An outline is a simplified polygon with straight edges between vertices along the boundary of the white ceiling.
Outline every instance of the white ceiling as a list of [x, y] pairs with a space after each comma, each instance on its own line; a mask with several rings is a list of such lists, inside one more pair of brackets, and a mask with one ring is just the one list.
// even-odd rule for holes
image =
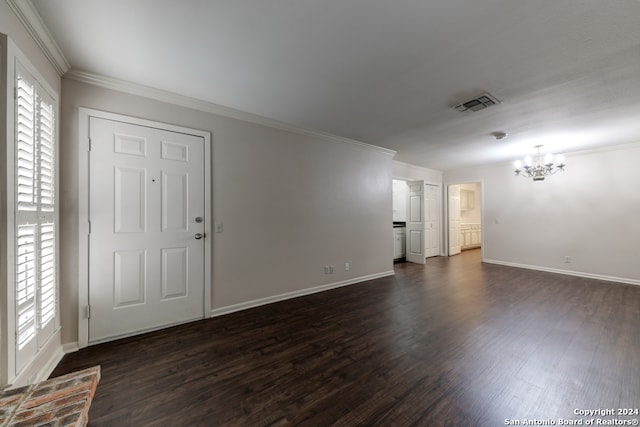
[[[73, 69], [94, 73], [170, 91], [297, 125], [397, 150], [397, 160], [441, 170], [511, 160], [533, 152], [535, 144], [544, 144], [546, 151], [565, 152], [640, 141], [640, 0], [146, 0], [32, 0], [36, 8]], [[488, 91], [503, 103], [484, 111], [460, 113], [450, 107]], [[499, 141], [490, 135], [496, 131], [508, 132], [508, 137]]]

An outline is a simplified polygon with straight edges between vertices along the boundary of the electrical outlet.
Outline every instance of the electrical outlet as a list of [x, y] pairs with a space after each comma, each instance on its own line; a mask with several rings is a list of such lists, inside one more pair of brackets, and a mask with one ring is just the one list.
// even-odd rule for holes
[[329, 266], [327, 265], [325, 266], [324, 267], [324, 272], [325, 274], [329, 274], [330, 273]]
[[572, 262], [572, 260], [570, 256], [565, 256], [565, 260], [564, 262], [568, 264]]
[[350, 269], [350, 262], [345, 262], [345, 263], [344, 267], [345, 271], [349, 271]]
[[334, 267], [335, 266], [331, 265], [329, 266], [330, 274], [333, 274], [334, 272]]

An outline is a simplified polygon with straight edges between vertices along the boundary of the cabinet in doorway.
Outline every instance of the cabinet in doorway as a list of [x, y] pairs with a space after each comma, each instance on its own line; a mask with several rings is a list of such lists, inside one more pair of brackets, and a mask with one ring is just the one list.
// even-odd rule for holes
[[471, 223], [467, 223], [465, 224], [461, 224], [461, 247], [463, 250], [466, 249], [476, 248], [481, 246], [482, 234], [481, 224]]
[[471, 210], [475, 209], [475, 192], [471, 190], [461, 188], [460, 193], [460, 209], [463, 211]]
[[394, 259], [400, 259], [406, 256], [405, 248], [406, 244], [406, 227], [395, 227], [393, 230], [394, 255]]

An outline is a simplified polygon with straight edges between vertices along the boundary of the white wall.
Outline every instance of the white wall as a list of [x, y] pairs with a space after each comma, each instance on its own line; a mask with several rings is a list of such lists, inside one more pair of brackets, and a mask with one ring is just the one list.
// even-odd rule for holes
[[[640, 233], [640, 185], [637, 174], [637, 165], [640, 158], [640, 144], [604, 151], [567, 155], [567, 170], [540, 182], [514, 176], [510, 164], [446, 172], [444, 176], [445, 183], [484, 181], [484, 241], [483, 254], [486, 261], [504, 263], [640, 284], [640, 247], [638, 240]], [[571, 257], [571, 263], [565, 263], [565, 256]]]
[[[392, 274], [392, 213], [391, 202], [392, 158], [390, 153], [228, 118], [70, 80], [63, 78], [61, 175], [63, 192], [62, 211], [62, 283], [63, 343], [77, 342], [78, 281], [77, 276], [78, 242], [78, 180], [87, 178], [78, 176], [78, 110], [80, 106], [174, 124], [212, 132], [213, 220], [224, 223], [223, 234], [212, 234], [212, 305], [214, 312], [287, 293], [303, 292], [314, 287], [375, 275]], [[324, 275], [324, 265], [336, 265], [335, 274]], [[351, 269], [344, 272], [344, 262], [351, 262]]]
[[408, 180], [423, 180], [428, 183], [434, 184], [438, 184], [442, 183], [443, 177], [443, 172], [414, 165], [394, 160], [393, 163], [393, 178]]

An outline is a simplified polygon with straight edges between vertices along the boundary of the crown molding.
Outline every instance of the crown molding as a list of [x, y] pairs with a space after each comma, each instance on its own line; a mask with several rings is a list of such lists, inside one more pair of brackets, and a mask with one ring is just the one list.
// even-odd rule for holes
[[444, 172], [443, 171], [418, 165], [413, 164], [398, 160], [392, 161], [400, 167], [404, 167], [414, 171], [418, 173], [431, 173], [437, 175], [442, 176]]
[[251, 113], [167, 91], [147, 86], [86, 72], [71, 68], [64, 76], [65, 78], [100, 87], [143, 97], [204, 112], [229, 118], [240, 120], [273, 128], [338, 143], [345, 143], [359, 148], [394, 156], [396, 151], [381, 147], [319, 131], [303, 128]]
[[16, 15], [20, 21], [39, 47], [59, 75], [62, 76], [70, 69], [70, 65], [30, 0], [6, 0], [6, 2]]
[[13, 11], [59, 75], [74, 80], [113, 90], [140, 96], [205, 112], [231, 118], [262, 125], [307, 136], [316, 137], [330, 141], [349, 144], [360, 148], [383, 153], [392, 156], [396, 155], [396, 151], [319, 131], [299, 127], [265, 117], [213, 103], [150, 87], [81, 71], [72, 68], [38, 13], [31, 0], [6, 0], [7, 4]]

